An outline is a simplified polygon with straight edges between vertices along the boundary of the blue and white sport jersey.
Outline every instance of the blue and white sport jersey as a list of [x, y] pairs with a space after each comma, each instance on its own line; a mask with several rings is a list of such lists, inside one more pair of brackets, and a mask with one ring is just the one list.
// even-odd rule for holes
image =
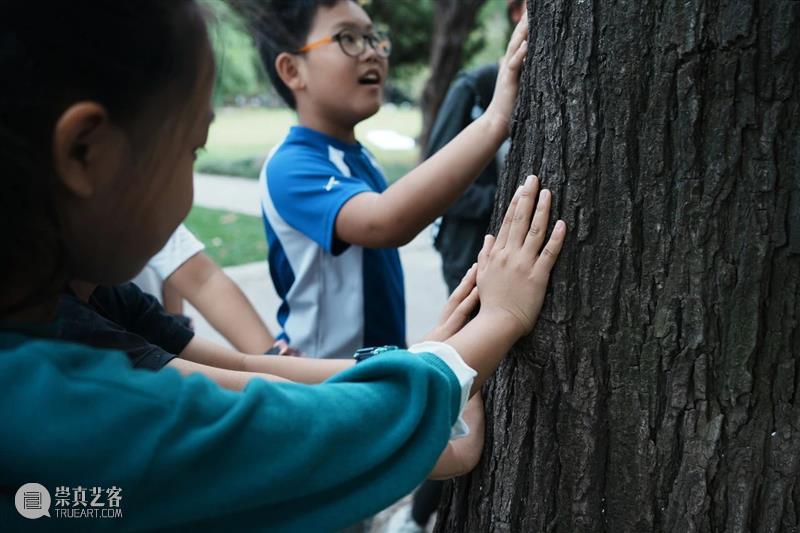
[[388, 186], [372, 155], [360, 143], [350, 144], [305, 127], [295, 126], [267, 160], [260, 176], [262, 213], [269, 248], [268, 257], [271, 277], [277, 292], [283, 301], [278, 311], [278, 321], [283, 330], [278, 337], [313, 357], [332, 358], [350, 357], [360, 347], [387, 345], [405, 346], [405, 309], [402, 266], [395, 248], [370, 249], [341, 242], [335, 236], [335, 221], [341, 207], [352, 197], [363, 192], [382, 192]]

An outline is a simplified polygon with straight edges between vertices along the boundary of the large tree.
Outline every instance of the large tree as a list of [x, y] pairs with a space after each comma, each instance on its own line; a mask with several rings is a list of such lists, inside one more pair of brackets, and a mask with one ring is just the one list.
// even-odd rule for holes
[[487, 388], [487, 441], [483, 459], [472, 475], [449, 486], [441, 507], [438, 531], [733, 531], [800, 531], [800, 100], [800, 2], [789, 0], [616, 0], [530, 0], [530, 43], [506, 176], [499, 190], [495, 226], [520, 178], [533, 170], [555, 194], [555, 211], [572, 228], [552, 280], [546, 306], [533, 335], [519, 343]]

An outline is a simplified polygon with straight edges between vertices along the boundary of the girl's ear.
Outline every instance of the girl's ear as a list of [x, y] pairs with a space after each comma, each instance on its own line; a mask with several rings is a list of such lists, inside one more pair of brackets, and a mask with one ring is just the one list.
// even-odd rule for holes
[[80, 102], [68, 107], [56, 122], [53, 139], [53, 160], [56, 173], [60, 181], [69, 192], [80, 198], [88, 198], [93, 194], [100, 181], [106, 180], [116, 169], [117, 163], [116, 159], [125, 140], [120, 130], [112, 125], [104, 107], [94, 102]]
[[302, 91], [305, 87], [305, 80], [299, 64], [299, 59], [295, 54], [291, 54], [287, 52], [282, 52], [276, 57], [275, 62], [276, 71], [283, 82], [287, 87], [293, 91]]

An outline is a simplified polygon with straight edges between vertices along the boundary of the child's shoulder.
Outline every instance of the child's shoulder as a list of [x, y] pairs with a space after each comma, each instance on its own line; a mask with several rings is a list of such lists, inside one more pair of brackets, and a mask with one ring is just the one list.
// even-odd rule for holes
[[271, 179], [278, 178], [285, 178], [322, 173], [329, 173], [332, 165], [325, 153], [318, 149], [301, 144], [284, 142], [269, 156], [265, 164], [266, 173]]
[[349, 175], [350, 171], [343, 168], [346, 164], [344, 160], [345, 152], [319, 135], [308, 134], [306, 129], [299, 130], [293, 129], [280, 145], [276, 146], [267, 158], [265, 169], [271, 180], [273, 176], [283, 178], [305, 176], [329, 175], [342, 173]]
[[269, 156], [269, 163], [276, 162], [282, 163], [288, 160], [298, 163], [308, 161], [325, 160], [327, 152], [327, 147], [317, 143], [313, 143], [288, 137], [280, 144], [275, 147]]

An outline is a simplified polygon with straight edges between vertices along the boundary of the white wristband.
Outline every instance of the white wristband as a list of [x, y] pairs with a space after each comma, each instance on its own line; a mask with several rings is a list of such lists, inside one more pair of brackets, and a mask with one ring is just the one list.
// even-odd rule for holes
[[412, 353], [431, 353], [446, 363], [456, 376], [461, 387], [461, 392], [458, 418], [452, 428], [451, 433], [451, 440], [467, 436], [469, 433], [469, 428], [462, 417], [462, 413], [469, 398], [469, 394], [475, 377], [478, 373], [466, 364], [458, 352], [451, 346], [445, 343], [440, 342], [426, 341], [414, 345], [408, 348], [408, 351]]

